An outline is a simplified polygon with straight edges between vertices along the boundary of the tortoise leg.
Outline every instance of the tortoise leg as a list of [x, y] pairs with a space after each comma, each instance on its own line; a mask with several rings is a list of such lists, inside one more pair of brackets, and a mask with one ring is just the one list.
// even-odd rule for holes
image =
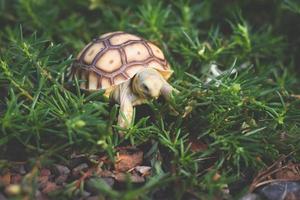
[[[120, 104], [120, 108], [118, 118], [118, 125], [122, 128], [129, 128], [130, 124], [131, 126], [133, 115], [133, 110], [132, 97], [130, 87], [131, 86], [127, 83], [123, 83], [125, 84], [121, 84], [114, 93], [113, 98]], [[124, 131], [121, 131], [118, 133], [122, 136], [124, 133]]]
[[173, 91], [176, 93], [179, 93], [179, 91], [172, 87], [167, 81], [163, 80], [164, 82], [163, 87], [161, 89], [161, 95], [167, 100], [169, 100], [171, 96]]
[[[179, 93], [179, 91], [171, 86], [167, 81], [164, 81], [163, 87], [162, 87], [161, 91], [161, 95], [168, 101], [169, 101], [172, 95], [172, 92]], [[174, 116], [178, 116], [179, 114], [174, 107], [170, 105], [169, 107], [170, 109], [170, 114]]]
[[[125, 98], [120, 101], [120, 109], [118, 119], [118, 125], [122, 128], [129, 128], [130, 124], [131, 126], [133, 115], [133, 107], [132, 103], [129, 98]], [[123, 131], [121, 134], [122, 135]]]

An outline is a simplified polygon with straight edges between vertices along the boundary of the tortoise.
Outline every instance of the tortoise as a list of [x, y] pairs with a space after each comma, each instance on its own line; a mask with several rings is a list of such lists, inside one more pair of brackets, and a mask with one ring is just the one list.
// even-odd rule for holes
[[110, 32], [102, 35], [95, 39], [83, 48], [71, 66], [71, 79], [77, 78], [81, 80], [80, 84], [80, 88], [90, 92], [97, 91], [101, 89], [105, 90], [104, 95], [120, 105], [120, 109], [118, 119], [118, 125], [123, 128], [128, 128], [132, 122], [133, 112], [133, 106], [139, 105], [145, 103], [150, 99], [157, 99], [161, 94], [165, 99], [169, 100], [172, 91], [176, 91], [167, 81], [173, 72], [163, 53], [160, 48], [153, 43], [146, 40], [138, 36], [128, 33], [119, 31], [117, 32]]

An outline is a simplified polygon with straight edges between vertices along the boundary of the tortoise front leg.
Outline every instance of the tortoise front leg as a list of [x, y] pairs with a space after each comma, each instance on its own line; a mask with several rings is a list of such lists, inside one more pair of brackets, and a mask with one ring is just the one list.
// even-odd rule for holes
[[175, 93], [179, 93], [179, 91], [170, 85], [167, 81], [164, 80], [163, 79], [164, 83], [161, 89], [161, 95], [168, 101], [171, 97], [173, 90]]
[[129, 128], [132, 122], [133, 114], [133, 107], [132, 103], [129, 98], [125, 98], [120, 101], [120, 108], [118, 118], [118, 125], [122, 128]]
[[[118, 125], [122, 128], [126, 129], [129, 128], [132, 122], [133, 114], [132, 94], [129, 83], [126, 83], [128, 82], [122, 84], [114, 91], [113, 96], [113, 98], [120, 104], [120, 108], [118, 118]], [[124, 135], [124, 131], [119, 131], [120, 135]]]
[[[169, 101], [172, 95], [172, 92], [179, 93], [179, 91], [171, 86], [167, 81], [164, 81], [164, 83], [161, 89], [161, 95], [167, 100], [165, 101]], [[175, 116], [179, 115], [179, 114], [174, 107], [170, 105], [170, 114], [174, 115]]]

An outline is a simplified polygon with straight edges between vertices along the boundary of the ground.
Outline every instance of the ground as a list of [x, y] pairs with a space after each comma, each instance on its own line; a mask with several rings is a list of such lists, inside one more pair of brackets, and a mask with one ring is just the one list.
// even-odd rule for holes
[[[238, 199], [268, 177], [259, 178], [262, 172], [276, 166], [291, 166], [295, 167], [299, 163], [300, 105], [300, 37], [300, 4], [295, 0], [252, 0], [238, 1], [230, 0], [218, 1], [168, 0], [164, 1], [112, 0], [67, 0], [63, 1], [49, 0], [0, 0], [0, 163], [0, 198], [82, 199], [90, 197], [100, 199]], [[168, 103], [161, 99], [135, 108], [135, 121], [121, 138], [117, 133], [120, 128], [115, 124], [119, 106], [109, 103], [103, 96], [103, 91], [88, 94], [80, 90], [77, 82], [68, 82], [66, 75], [67, 69], [84, 46], [94, 38], [104, 33], [119, 30], [135, 34], [153, 42], [162, 49], [174, 72], [169, 82], [180, 91]], [[214, 76], [211, 70], [217, 68], [223, 72], [220, 76]], [[282, 174], [272, 178], [288, 177]]]

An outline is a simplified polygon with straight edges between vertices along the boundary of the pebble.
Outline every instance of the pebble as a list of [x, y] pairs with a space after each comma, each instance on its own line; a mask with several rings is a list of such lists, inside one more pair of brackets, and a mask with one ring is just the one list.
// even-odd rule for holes
[[14, 165], [11, 169], [15, 172], [19, 174], [24, 175], [26, 174], [25, 166], [22, 164], [17, 164], [19, 165]]
[[[94, 177], [90, 178], [90, 179], [86, 181], [85, 187], [86, 191], [87, 191], [93, 194], [93, 195], [97, 195], [101, 193], [100, 192], [97, 186], [95, 185], [97, 184], [101, 185], [104, 187], [110, 187], [114, 184], [114, 180], [111, 178], [103, 178], [97, 177]], [[104, 184], [108, 185], [107, 186], [103, 186], [103, 183]], [[111, 179], [113, 180], [110, 180]]]
[[83, 171], [83, 170], [88, 168], [88, 165], [85, 163], [83, 163], [77, 166], [78, 167], [73, 168], [72, 172], [73, 176], [79, 176], [81, 171]]
[[102, 179], [111, 187], [114, 185], [115, 181], [112, 177], [103, 177]]
[[55, 180], [55, 183], [59, 185], [65, 185], [66, 180], [67, 182], [68, 176], [69, 175], [62, 175], [58, 176]]
[[54, 167], [55, 172], [59, 175], [66, 175], [70, 174], [70, 169], [67, 167], [63, 165], [57, 164], [55, 164]]
[[1, 192], [0, 195], [0, 200], [7, 200], [7, 199]]
[[91, 196], [86, 199], [87, 200], [104, 200], [105, 198], [104, 197], [96, 196]]
[[249, 193], [247, 194], [240, 199], [241, 200], [261, 200], [260, 196], [254, 193]]
[[269, 200], [283, 200], [281, 199], [290, 200], [299, 200], [300, 198], [300, 182], [286, 181], [280, 181], [282, 182], [277, 182], [271, 183], [267, 185], [262, 187], [263, 188], [258, 189], [258, 193], [266, 199]]
[[84, 199], [90, 196], [92, 194], [90, 192], [84, 191], [81, 193], [81, 197]]

